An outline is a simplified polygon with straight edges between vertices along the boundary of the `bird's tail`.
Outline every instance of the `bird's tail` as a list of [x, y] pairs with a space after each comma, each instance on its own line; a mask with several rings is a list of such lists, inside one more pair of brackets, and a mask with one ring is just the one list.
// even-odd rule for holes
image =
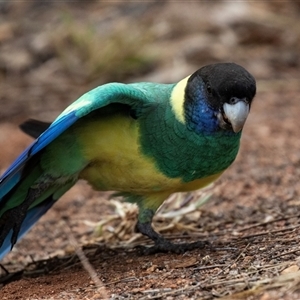
[[40, 166], [39, 159], [39, 153], [29, 159], [25, 164], [24, 168], [17, 172], [15, 172], [15, 176], [3, 176], [0, 180], [0, 260], [4, 257], [6, 253], [10, 251], [14, 245], [38, 220], [41, 216], [45, 214], [50, 207], [73, 185], [75, 181], [64, 182], [63, 185], [57, 183], [55, 179], [44, 173]]
[[[21, 226], [20, 230], [18, 234], [17, 240], [21, 239], [31, 228], [39, 219], [39, 218], [45, 214], [48, 210], [56, 201], [52, 196], [50, 196], [37, 206], [32, 208], [28, 210], [25, 218]], [[13, 232], [13, 230], [9, 230], [11, 231], [5, 236], [3, 243], [0, 248], [0, 260], [12, 249], [13, 245], [11, 241]]]

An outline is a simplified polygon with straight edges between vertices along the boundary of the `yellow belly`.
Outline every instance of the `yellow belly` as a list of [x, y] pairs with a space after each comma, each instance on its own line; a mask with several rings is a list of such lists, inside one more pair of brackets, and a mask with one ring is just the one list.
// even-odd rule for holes
[[145, 195], [151, 193], [159, 193], [170, 194], [174, 192], [187, 191], [195, 190], [203, 187], [218, 178], [221, 174], [214, 175], [187, 183], [182, 182], [180, 178], [169, 178], [160, 172], [155, 166], [154, 160], [142, 154], [139, 148], [138, 141], [139, 131], [138, 122], [126, 116], [120, 114], [114, 116], [102, 117], [98, 120], [93, 120], [82, 122], [76, 127], [76, 133], [82, 146], [84, 155], [90, 163], [80, 174], [80, 178], [87, 180], [96, 190], [109, 190], [127, 192], [141, 195]]

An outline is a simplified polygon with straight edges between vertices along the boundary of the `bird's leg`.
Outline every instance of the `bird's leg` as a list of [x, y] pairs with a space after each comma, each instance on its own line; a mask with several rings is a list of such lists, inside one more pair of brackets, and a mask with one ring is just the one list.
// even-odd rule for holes
[[191, 243], [184, 243], [176, 244], [171, 242], [167, 240], [161, 235], [156, 232], [151, 225], [153, 216], [154, 216], [154, 211], [149, 209], [145, 209], [142, 213], [140, 211], [139, 219], [137, 223], [137, 228], [142, 234], [147, 236], [154, 241], [155, 245], [149, 248], [145, 249], [144, 254], [152, 254], [160, 252], [183, 253], [187, 251], [195, 249], [204, 248], [209, 245], [207, 242], [200, 241]]

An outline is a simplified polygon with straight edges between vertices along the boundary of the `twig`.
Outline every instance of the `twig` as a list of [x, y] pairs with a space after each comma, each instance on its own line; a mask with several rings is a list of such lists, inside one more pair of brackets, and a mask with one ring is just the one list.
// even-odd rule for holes
[[240, 258], [250, 245], [250, 244], [249, 242], [246, 246], [240, 253], [234, 261], [229, 264], [223, 269], [218, 272], [217, 275], [214, 276], [214, 278], [218, 277], [219, 275], [223, 273], [228, 269], [240, 259]]
[[7, 276], [9, 273], [9, 271], [1, 264], [0, 263], [0, 267], [5, 273]]
[[293, 216], [280, 217], [282, 218], [280, 218], [271, 220], [264, 222], [258, 223], [251, 225], [248, 226], [238, 230], [240, 232], [246, 231], [247, 230], [252, 229], [256, 227], [262, 226], [273, 223], [283, 221], [288, 220], [292, 218], [299, 218], [300, 216], [300, 214], [297, 215]]
[[221, 264], [214, 264], [216, 265], [211, 265], [200, 267], [193, 268], [193, 270], [197, 271], [200, 270], [204, 270], [216, 268], [220, 268], [225, 266], [227, 265]]
[[[152, 296], [148, 295], [143, 297], [138, 298], [141, 300], [154, 299], [166, 299], [167, 296], [176, 296], [177, 293], [179, 293], [181, 294], [187, 291], [191, 291], [199, 288], [200, 286], [199, 282], [198, 284], [194, 285], [194, 286], [182, 288], [170, 291], [165, 291], [164, 293], [164, 289], [160, 290], [162, 291], [160, 294]], [[158, 292], [160, 291], [159, 289]]]
[[109, 299], [108, 292], [101, 280], [99, 279], [95, 270], [87, 258], [82, 249], [78, 244], [72, 232], [70, 227], [66, 221], [66, 220], [62, 218], [66, 224], [66, 228], [68, 232], [68, 238], [70, 242], [74, 248], [77, 255], [81, 263], [84, 268], [88, 273], [95, 284], [100, 294], [102, 299]]
[[122, 278], [118, 280], [113, 281], [106, 283], [105, 282], [105, 286], [106, 286], [118, 283], [125, 282], [131, 282], [140, 280], [136, 277], [125, 277], [127, 278]]
[[300, 249], [294, 249], [296, 250], [292, 250], [275, 256], [272, 256], [272, 259], [274, 259], [287, 255], [291, 254], [295, 254], [295, 253], [300, 251]]
[[264, 235], [274, 234], [278, 233], [292, 230], [296, 229], [300, 227], [300, 224], [297, 225], [281, 229], [271, 231], [267, 231], [254, 234], [243, 236], [239, 237], [239, 239], [244, 239], [249, 238], [256, 237]]

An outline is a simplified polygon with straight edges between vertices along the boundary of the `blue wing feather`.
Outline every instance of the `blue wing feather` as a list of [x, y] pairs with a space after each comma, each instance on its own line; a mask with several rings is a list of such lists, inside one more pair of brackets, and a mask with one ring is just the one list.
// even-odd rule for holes
[[[46, 130], [18, 157], [7, 170], [0, 179], [0, 207], [3, 199], [23, 179], [25, 178], [24, 169], [30, 162], [32, 157], [38, 153], [79, 119], [92, 111], [100, 108], [112, 103], [121, 103], [129, 105], [135, 108], [141, 107], [157, 100], [157, 95], [151, 93], [151, 87], [157, 88], [157, 84], [145, 83], [141, 85], [137, 84], [131, 84], [111, 83], [96, 88], [85, 94], [76, 101], [66, 108], [50, 126], [47, 130]], [[37, 206], [29, 209], [23, 222], [20, 230], [18, 234], [18, 241], [37, 221], [53, 204], [57, 200], [50, 197]], [[0, 259], [10, 250], [12, 246], [11, 242], [12, 230], [5, 237], [3, 244], [0, 247]]]
[[43, 134], [32, 143], [12, 164], [0, 178], [0, 203], [2, 197], [10, 191], [18, 182], [21, 178], [22, 171], [28, 159], [37, 153], [45, 147], [80, 118], [86, 115], [92, 111], [105, 106], [113, 102], [120, 102], [133, 105], [136, 104], [136, 100], [142, 100], [145, 95], [144, 92], [136, 88], [129, 88], [129, 85], [118, 83], [110, 83], [96, 88], [86, 93], [65, 109]]
[[74, 123], [78, 120], [74, 112], [70, 112], [70, 113], [59, 118], [54, 122], [52, 124], [45, 132], [28, 147], [24, 150], [22, 154], [18, 157], [0, 178], [0, 202], [4, 195], [5, 195], [18, 183], [22, 176], [22, 171], [25, 166], [27, 161], [34, 155], [40, 151], [45, 147], [64, 131]]
[[[22, 177], [22, 172], [28, 161], [32, 156], [39, 152], [70, 126], [75, 123], [78, 118], [74, 112], [71, 112], [54, 121], [51, 126], [22, 153], [13, 163], [2, 176], [0, 179], [0, 204], [2, 199], [9, 191], [15, 187]], [[18, 237], [18, 239], [25, 235], [38, 220], [56, 201], [52, 199], [49, 201], [45, 201], [40, 205], [29, 210], [22, 224]], [[0, 260], [10, 251], [12, 246], [11, 242], [12, 230], [6, 237], [0, 249]]]

